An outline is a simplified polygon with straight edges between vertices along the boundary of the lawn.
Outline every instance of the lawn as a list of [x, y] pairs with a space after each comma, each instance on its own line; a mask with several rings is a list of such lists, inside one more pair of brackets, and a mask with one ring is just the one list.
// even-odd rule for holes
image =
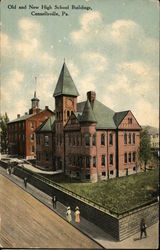
[[96, 203], [105, 208], [112, 213], [120, 214], [126, 212], [135, 208], [151, 202], [155, 200], [158, 194], [158, 185], [159, 181], [158, 174], [158, 168], [145, 172], [125, 177], [111, 179], [107, 181], [102, 181], [98, 183], [87, 183], [79, 182], [75, 180], [69, 178], [62, 175], [52, 176], [52, 180], [60, 185], [61, 185], [67, 189], [84, 197], [91, 201]]

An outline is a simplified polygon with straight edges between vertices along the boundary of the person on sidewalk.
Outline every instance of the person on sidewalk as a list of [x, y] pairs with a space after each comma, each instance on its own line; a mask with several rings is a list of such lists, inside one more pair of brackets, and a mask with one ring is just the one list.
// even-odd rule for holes
[[146, 220], [142, 219], [140, 225], [140, 238], [141, 240], [144, 232], [145, 238], [147, 237], [147, 231], [146, 233], [147, 224], [146, 226], [145, 221]]
[[78, 205], [75, 209], [75, 221], [76, 223], [80, 223], [80, 213]]
[[71, 211], [70, 207], [71, 206], [67, 207], [66, 218], [68, 222], [71, 222], [72, 220]]
[[53, 208], [56, 209], [57, 199], [56, 195], [53, 195], [52, 201], [53, 205]]
[[25, 176], [24, 181], [24, 185], [26, 189], [27, 187], [27, 180], [28, 180]]

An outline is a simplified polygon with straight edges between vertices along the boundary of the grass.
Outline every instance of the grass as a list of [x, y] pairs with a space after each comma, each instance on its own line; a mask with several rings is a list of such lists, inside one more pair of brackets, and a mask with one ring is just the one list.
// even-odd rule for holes
[[103, 207], [104, 207], [112, 213], [120, 214], [126, 212], [135, 208], [154, 201], [158, 195], [158, 185], [159, 181], [158, 174], [158, 166], [155, 169], [145, 172], [140, 173], [126, 177], [117, 178], [111, 179], [107, 181], [102, 181], [98, 183], [86, 183], [75, 180], [63, 175], [56, 175], [49, 178], [55, 182], [69, 190], [82, 196], [91, 201], [96, 203]]

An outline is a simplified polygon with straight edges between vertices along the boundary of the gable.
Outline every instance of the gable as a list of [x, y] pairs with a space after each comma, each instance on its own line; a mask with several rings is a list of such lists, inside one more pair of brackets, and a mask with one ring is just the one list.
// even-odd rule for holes
[[74, 113], [70, 116], [69, 120], [68, 120], [66, 125], [65, 126], [65, 130], [67, 130], [70, 129], [68, 130], [73, 129], [80, 129], [80, 125], [78, 119]]
[[140, 131], [141, 127], [134, 116], [131, 111], [128, 111], [121, 121], [119, 125], [118, 126], [119, 129], [139, 129]]

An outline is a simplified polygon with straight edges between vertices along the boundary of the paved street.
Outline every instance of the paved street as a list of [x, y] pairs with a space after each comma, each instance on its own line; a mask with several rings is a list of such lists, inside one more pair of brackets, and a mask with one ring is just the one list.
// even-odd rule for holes
[[[98, 227], [92, 223], [81, 217], [81, 221], [79, 225], [77, 225], [74, 221], [74, 215], [72, 210], [72, 214], [73, 220], [71, 224], [79, 230], [100, 244], [105, 248], [110, 249], [157, 249], [159, 244], [158, 243], [158, 223], [154, 224], [154, 225], [147, 229], [148, 237], [145, 239], [139, 240], [139, 233], [138, 233], [127, 239], [121, 242], [119, 242], [114, 239], [109, 235]], [[51, 197], [42, 192], [29, 184], [28, 183], [27, 188], [25, 191], [29, 193], [50, 208], [53, 209], [52, 206]], [[2, 174], [11, 180], [19, 186], [24, 189], [26, 189], [24, 187], [23, 180], [13, 175], [9, 176], [6, 172], [6, 170], [2, 168], [0, 168], [0, 173]], [[58, 202], [57, 203], [57, 207], [54, 211], [60, 216], [65, 219], [66, 215], [66, 207], [62, 204]]]

